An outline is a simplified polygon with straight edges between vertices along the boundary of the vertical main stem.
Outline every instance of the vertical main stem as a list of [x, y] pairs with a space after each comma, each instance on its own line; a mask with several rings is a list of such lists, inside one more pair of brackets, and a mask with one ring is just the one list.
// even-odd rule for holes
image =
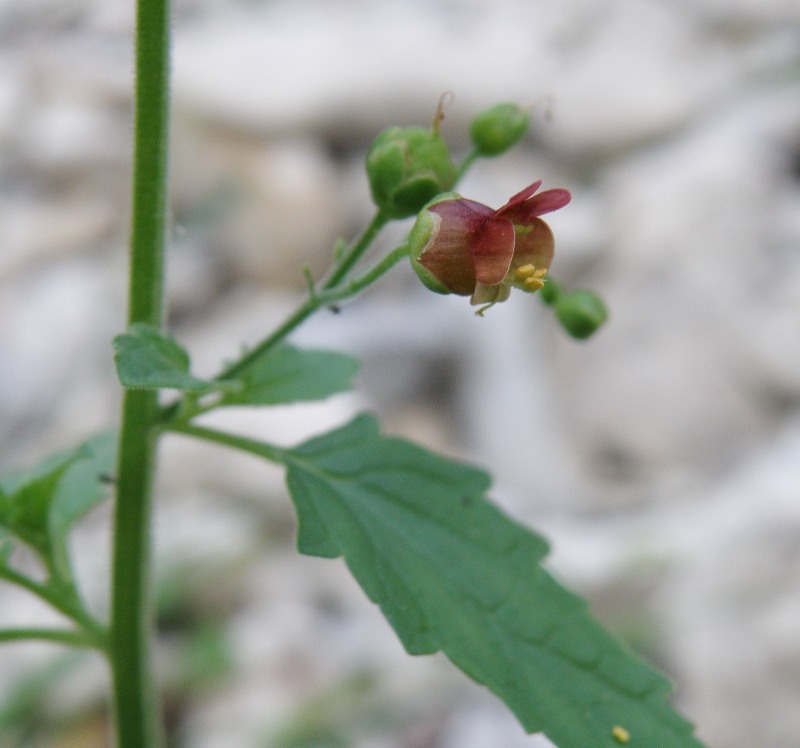
[[[155, 462], [155, 424], [158, 414], [157, 392], [129, 390], [124, 394], [117, 472], [117, 492], [114, 523], [111, 622], [111, 663], [118, 748], [154, 748], [160, 744], [158, 705], [150, 653], [153, 619], [150, 586], [151, 493]], [[164, 247], [166, 215], [169, 90], [169, 0], [137, 0], [133, 178], [128, 323], [143, 322], [162, 327]]]
[[153, 626], [150, 586], [150, 535], [151, 489], [155, 456], [155, 447], [151, 424], [158, 411], [150, 391], [129, 391], [125, 393], [118, 465], [117, 501], [115, 509], [112, 586], [111, 637], [110, 644], [117, 748], [153, 748], [160, 744], [157, 694], [152, 671], [150, 647]]

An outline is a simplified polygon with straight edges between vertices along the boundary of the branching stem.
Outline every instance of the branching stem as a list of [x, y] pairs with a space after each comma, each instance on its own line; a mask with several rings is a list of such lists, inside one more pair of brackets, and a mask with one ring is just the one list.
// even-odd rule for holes
[[48, 641], [64, 645], [78, 647], [97, 647], [97, 643], [82, 632], [63, 629], [48, 629], [32, 627], [29, 628], [0, 629], [0, 643], [27, 640], [33, 640]]
[[362, 276], [335, 288], [330, 287], [331, 279], [324, 283], [321, 291], [310, 288], [306, 299], [279, 327], [239, 359], [221, 372], [215, 379], [234, 379], [284, 339], [312, 314], [322, 307], [330, 306], [355, 295], [373, 283], [401, 260], [408, 255], [408, 246], [404, 244], [396, 248]]

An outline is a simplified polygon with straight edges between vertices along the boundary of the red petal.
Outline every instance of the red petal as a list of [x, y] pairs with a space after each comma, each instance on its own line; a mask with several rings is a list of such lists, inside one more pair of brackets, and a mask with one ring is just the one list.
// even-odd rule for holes
[[[537, 216], [560, 209], [569, 203], [572, 197], [568, 190], [559, 188], [548, 190], [534, 196], [531, 187], [538, 187], [542, 182], [537, 182], [515, 196], [502, 208], [494, 213], [498, 217], [503, 217], [519, 224], [525, 224]], [[527, 193], [527, 198], [523, 200], [517, 199]]]
[[521, 191], [512, 196], [507, 203], [495, 212], [495, 215], [498, 215], [521, 204], [529, 198], [538, 190], [542, 183], [542, 180], [537, 180]]
[[443, 218], [443, 229], [449, 232], [471, 233], [477, 230], [487, 219], [493, 215], [494, 211], [486, 205], [464, 198], [459, 198], [440, 201], [427, 209]]
[[528, 211], [529, 217], [533, 217], [557, 210], [567, 205], [571, 200], [571, 193], [565, 189], [558, 188], [545, 191], [525, 201], [524, 206]]
[[492, 219], [486, 221], [483, 227], [474, 237], [471, 244], [470, 252], [475, 270], [476, 281], [486, 285], [492, 285], [502, 282], [507, 274], [514, 254], [515, 240], [515, 232], [513, 224], [505, 219]]
[[475, 201], [460, 198], [452, 200], [445, 200], [427, 209], [439, 219], [428, 244], [420, 255], [419, 262], [453, 293], [461, 295], [469, 295], [473, 293], [476, 282], [476, 270], [472, 255], [472, 249], [475, 238], [480, 235], [484, 225], [493, 213], [491, 208]]

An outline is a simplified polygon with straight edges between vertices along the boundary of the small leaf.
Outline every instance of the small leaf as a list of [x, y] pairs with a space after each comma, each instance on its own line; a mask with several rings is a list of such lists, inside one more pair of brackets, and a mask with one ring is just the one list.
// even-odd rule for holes
[[344, 354], [322, 350], [302, 350], [289, 345], [282, 345], [271, 350], [238, 376], [238, 388], [231, 387], [223, 395], [220, 405], [273, 405], [304, 401], [320, 400], [351, 388], [352, 380], [358, 368], [357, 360]]
[[441, 649], [459, 668], [501, 697], [529, 732], [543, 731], [561, 748], [616, 748], [615, 725], [625, 725], [629, 748], [699, 748], [688, 723], [671, 709], [664, 697], [669, 683], [628, 652], [587, 614], [585, 603], [559, 585], [539, 564], [548, 549], [545, 541], [505, 516], [482, 496], [491, 482], [485, 472], [435, 455], [407, 441], [380, 436], [375, 419], [362, 415], [347, 425], [286, 452], [287, 482], [299, 515], [299, 549], [305, 553], [328, 557], [341, 555], [369, 597], [380, 606], [410, 654], [424, 654]]
[[110, 431], [96, 435], [85, 442], [76, 451], [77, 458], [66, 471], [58, 485], [50, 507], [48, 519], [48, 529], [51, 544], [59, 564], [66, 564], [67, 554], [67, 535], [74, 524], [90, 509], [109, 495], [116, 458], [116, 432]]
[[13, 474], [5, 479], [3, 489], [3, 499], [0, 505], [0, 522], [8, 531], [36, 549], [45, 556], [49, 556], [51, 549], [48, 528], [49, 510], [58, 485], [66, 471], [77, 458], [76, 454], [60, 455], [49, 458], [32, 470]]
[[8, 557], [13, 548], [13, 541], [7, 530], [0, 524], [0, 569], [7, 566]]
[[64, 564], [66, 557], [66, 535], [73, 523], [108, 493], [102, 478], [113, 470], [115, 450], [114, 434], [106, 433], [92, 438], [75, 449], [51, 455], [33, 468], [8, 475], [0, 483], [0, 562], [11, 548], [11, 536], [15, 536], [58, 564]]
[[119, 380], [124, 387], [134, 389], [148, 389], [171, 388], [187, 391], [200, 392], [215, 388], [214, 383], [197, 378], [189, 373], [190, 362], [188, 353], [172, 338], [164, 334], [154, 327], [143, 323], [136, 323], [130, 326], [129, 331], [114, 338], [115, 360]]

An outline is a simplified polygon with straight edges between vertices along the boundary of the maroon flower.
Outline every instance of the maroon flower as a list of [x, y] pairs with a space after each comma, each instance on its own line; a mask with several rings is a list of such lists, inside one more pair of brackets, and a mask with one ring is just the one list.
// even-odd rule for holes
[[554, 189], [535, 194], [541, 184], [540, 179], [515, 195], [500, 209], [494, 210], [480, 203], [457, 196], [446, 197], [428, 206], [422, 211], [410, 238], [412, 247], [421, 247], [420, 251], [412, 250], [412, 263], [423, 281], [437, 292], [471, 296], [471, 304], [490, 304], [508, 299], [512, 285], [530, 293], [542, 288], [554, 252], [554, 240], [550, 227], [537, 216], [565, 207], [572, 197], [566, 189]]

